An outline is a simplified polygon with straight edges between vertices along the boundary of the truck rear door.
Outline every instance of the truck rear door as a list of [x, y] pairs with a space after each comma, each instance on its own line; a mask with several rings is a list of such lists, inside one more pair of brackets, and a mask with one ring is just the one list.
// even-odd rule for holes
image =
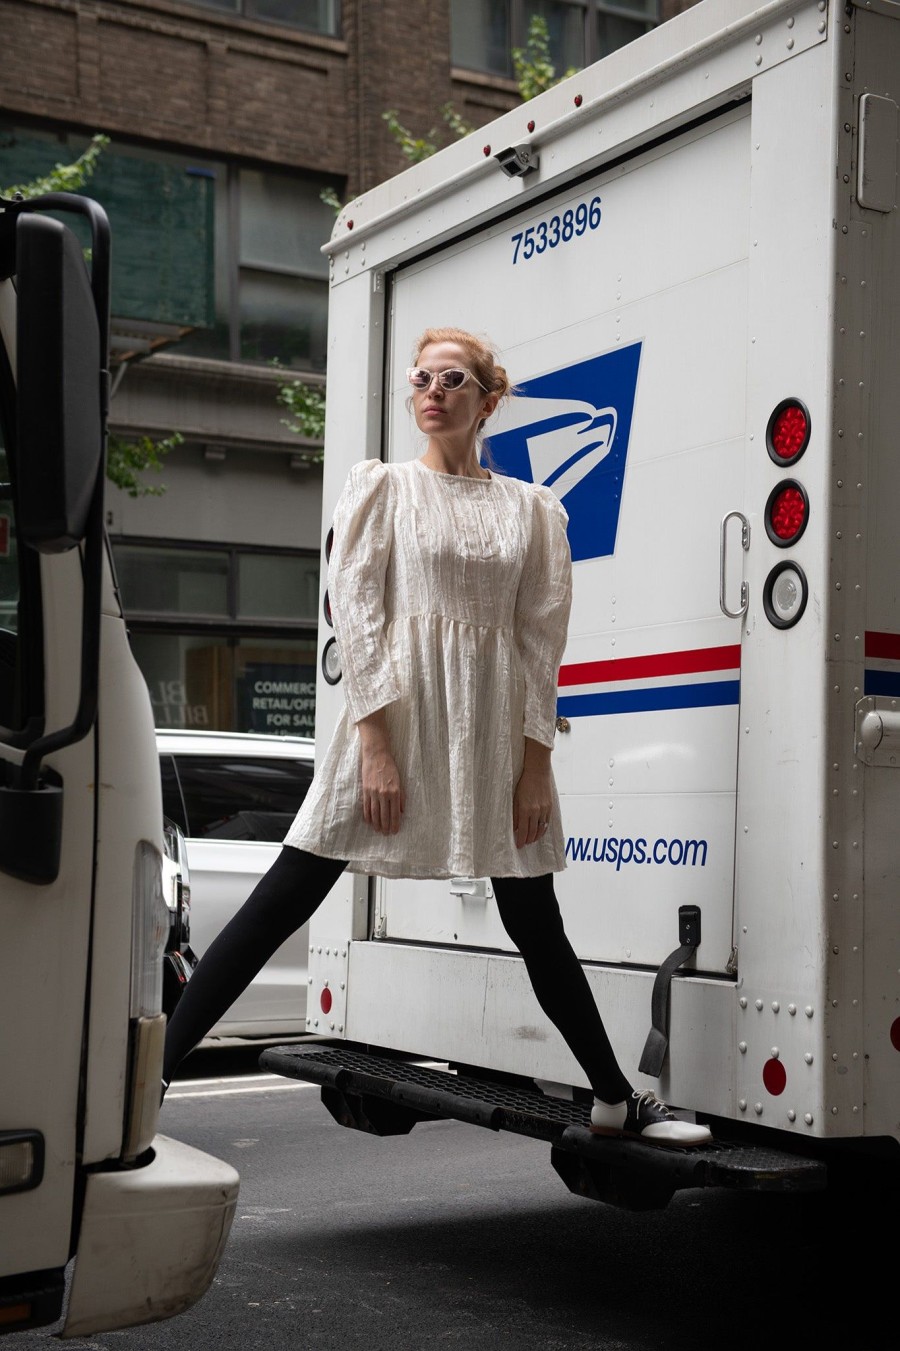
[[[407, 459], [423, 449], [407, 409], [404, 373], [415, 337], [428, 325], [451, 324], [491, 335], [520, 394], [500, 414], [489, 448], [504, 471], [551, 486], [567, 508], [574, 565], [574, 598], [568, 646], [561, 669], [554, 767], [562, 803], [568, 867], [557, 883], [567, 929], [583, 961], [657, 966], [678, 944], [678, 906], [699, 905], [703, 920], [697, 969], [722, 973], [732, 953], [741, 624], [720, 607], [720, 529], [723, 518], [743, 502], [749, 249], [750, 123], [748, 103], [702, 124], [399, 270], [393, 277], [386, 382], [390, 394], [387, 442], [395, 459]], [[485, 884], [381, 880], [376, 885], [376, 933], [405, 942], [510, 949]], [[727, 538], [727, 604], [738, 609], [741, 559], [740, 523], [733, 520]]]

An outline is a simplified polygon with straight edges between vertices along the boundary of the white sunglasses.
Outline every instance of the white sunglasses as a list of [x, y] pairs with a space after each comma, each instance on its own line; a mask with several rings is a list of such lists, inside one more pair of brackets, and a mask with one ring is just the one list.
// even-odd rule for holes
[[467, 368], [450, 368], [434, 372], [422, 367], [409, 367], [406, 373], [408, 381], [413, 388], [419, 390], [428, 390], [435, 379], [443, 390], [450, 391], [460, 389], [471, 377], [485, 392], [489, 392]]

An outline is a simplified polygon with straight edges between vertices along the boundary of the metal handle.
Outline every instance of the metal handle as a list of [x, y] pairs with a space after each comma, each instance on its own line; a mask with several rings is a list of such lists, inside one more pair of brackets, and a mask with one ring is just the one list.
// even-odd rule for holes
[[489, 878], [454, 877], [450, 880], [449, 887], [451, 894], [474, 900], [487, 901], [493, 897], [493, 889]]
[[722, 519], [720, 531], [720, 584], [719, 601], [721, 610], [728, 618], [741, 619], [748, 609], [749, 597], [748, 583], [743, 579], [741, 583], [741, 608], [736, 611], [729, 609], [726, 602], [726, 543], [727, 525], [730, 519], [735, 518], [740, 519], [742, 528], [741, 541], [743, 552], [748, 551], [750, 542], [750, 526], [746, 517], [740, 511], [734, 510], [727, 513]]

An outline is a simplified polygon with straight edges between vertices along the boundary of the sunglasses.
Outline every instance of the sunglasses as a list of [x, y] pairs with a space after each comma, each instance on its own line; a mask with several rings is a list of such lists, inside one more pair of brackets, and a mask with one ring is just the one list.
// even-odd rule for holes
[[419, 390], [428, 390], [435, 378], [442, 390], [449, 391], [460, 389], [471, 377], [485, 392], [489, 392], [467, 368], [450, 368], [435, 372], [421, 367], [409, 367], [406, 372], [408, 381], [413, 388]]

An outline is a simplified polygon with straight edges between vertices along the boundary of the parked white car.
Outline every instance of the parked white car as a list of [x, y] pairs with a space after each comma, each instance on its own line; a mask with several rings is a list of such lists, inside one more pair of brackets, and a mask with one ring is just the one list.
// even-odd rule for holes
[[[248, 896], [279, 853], [282, 840], [307, 791], [313, 772], [314, 743], [311, 739], [231, 733], [158, 730], [157, 735], [165, 817], [184, 833], [190, 876], [190, 947], [200, 957]], [[266, 1037], [306, 1033], [308, 926], [304, 926], [288, 940], [210, 1032], [211, 1037], [237, 1036]]]

